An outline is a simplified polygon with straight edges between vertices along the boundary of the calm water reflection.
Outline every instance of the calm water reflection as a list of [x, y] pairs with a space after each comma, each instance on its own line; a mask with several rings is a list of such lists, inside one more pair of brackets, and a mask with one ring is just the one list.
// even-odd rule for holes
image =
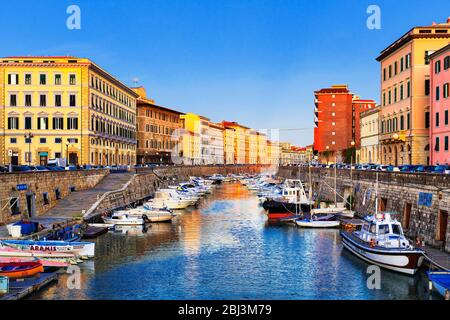
[[81, 290], [68, 290], [66, 286], [67, 276], [62, 273], [58, 283], [32, 298], [37, 299], [429, 299], [426, 276], [422, 273], [413, 278], [382, 270], [382, 290], [368, 290], [366, 284], [366, 269], [368, 265], [343, 250], [337, 230], [305, 230], [290, 226], [269, 226], [256, 197], [239, 184], [224, 184], [202, 201], [198, 208], [182, 212], [172, 224], [154, 224], [146, 231], [133, 228], [125, 228], [97, 239], [97, 251], [96, 258], [81, 265], [82, 271]]

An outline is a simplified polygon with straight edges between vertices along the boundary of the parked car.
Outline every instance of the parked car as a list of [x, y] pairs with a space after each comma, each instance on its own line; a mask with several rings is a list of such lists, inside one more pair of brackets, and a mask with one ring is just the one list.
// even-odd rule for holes
[[5, 166], [0, 166], [0, 173], [7, 172], [9, 172], [9, 167]]
[[32, 171], [32, 170], [29, 166], [25, 165], [13, 165], [12, 167], [12, 171], [15, 172], [25, 172]]
[[64, 171], [65, 169], [64, 167], [56, 166], [46, 166], [46, 168], [50, 171]]
[[29, 166], [32, 172], [33, 171], [49, 171], [45, 166], [41, 166], [39, 165], [37, 166]]
[[434, 173], [437, 173], [450, 174], [450, 166], [446, 165], [439, 165], [435, 167]]
[[376, 168], [377, 171], [390, 171], [387, 169], [391, 166], [385, 165], [377, 165]]

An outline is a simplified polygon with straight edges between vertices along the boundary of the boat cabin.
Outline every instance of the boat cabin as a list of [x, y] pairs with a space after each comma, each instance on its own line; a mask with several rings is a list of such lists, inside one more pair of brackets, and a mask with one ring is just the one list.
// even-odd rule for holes
[[358, 233], [360, 239], [366, 242], [372, 243], [374, 245], [389, 248], [409, 248], [410, 246], [409, 242], [404, 235], [401, 223], [391, 216], [395, 213], [386, 212], [382, 212], [365, 218], [364, 222], [361, 229]]

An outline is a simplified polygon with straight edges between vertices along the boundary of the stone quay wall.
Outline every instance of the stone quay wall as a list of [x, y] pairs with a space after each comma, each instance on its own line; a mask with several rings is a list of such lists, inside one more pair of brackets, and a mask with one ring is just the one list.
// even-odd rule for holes
[[[402, 222], [406, 234], [414, 239], [418, 236], [429, 245], [445, 249], [445, 251], [450, 252], [450, 219], [447, 218], [450, 211], [450, 175], [436, 174], [388, 172], [378, 172], [378, 203], [380, 211], [389, 211], [398, 213], [397, 219]], [[373, 171], [343, 170], [336, 170], [336, 183], [338, 194], [338, 202], [344, 202], [353, 192], [354, 198], [353, 208], [358, 216], [362, 217], [375, 212], [375, 202], [377, 173]], [[334, 201], [335, 169], [311, 168], [311, 178], [313, 193], [316, 199], [324, 201]], [[309, 171], [307, 167], [280, 167], [278, 175], [283, 178], [299, 178], [305, 182], [309, 182]]]
[[171, 185], [175, 185], [181, 182], [189, 181], [189, 176], [209, 176], [215, 174], [220, 174], [224, 175], [231, 174], [256, 174], [267, 168], [266, 166], [254, 165], [216, 165], [212, 166], [175, 166], [154, 168], [153, 170], [149, 168], [142, 168], [137, 170], [133, 178], [125, 185], [121, 189], [105, 193], [84, 215], [84, 220], [93, 221], [98, 219], [99, 215], [112, 210], [125, 207], [153, 196], [155, 191], [161, 188], [166, 188]]
[[58, 171], [7, 173], [0, 174], [0, 224], [4, 224], [20, 220], [20, 219], [41, 216], [56, 204], [58, 199], [62, 199], [68, 195], [73, 191], [79, 191], [92, 188], [100, 182], [105, 176], [109, 174], [109, 170], [97, 170]]

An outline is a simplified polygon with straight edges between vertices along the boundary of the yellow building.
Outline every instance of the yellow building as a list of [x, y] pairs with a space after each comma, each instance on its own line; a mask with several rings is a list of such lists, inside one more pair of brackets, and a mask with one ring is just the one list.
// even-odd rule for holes
[[263, 133], [257, 132], [257, 164], [269, 164], [268, 160], [267, 151], [267, 136]]
[[202, 163], [201, 142], [201, 127], [202, 117], [198, 115], [192, 113], [188, 113], [180, 116], [181, 124], [184, 131], [180, 138], [181, 149], [179, 152], [181, 159], [181, 163], [186, 164], [194, 165], [198, 165]]
[[381, 91], [380, 128], [381, 160], [383, 164], [401, 165], [406, 164], [427, 164], [429, 160], [430, 90], [430, 76], [429, 55], [447, 45], [450, 40], [450, 20], [445, 23], [422, 27], [414, 27], [382, 51], [377, 58], [381, 65]]
[[247, 143], [247, 155], [248, 155], [246, 163], [249, 164], [257, 164], [258, 162], [258, 134], [255, 130], [251, 129], [247, 131], [246, 141]]
[[247, 140], [247, 131], [250, 129], [235, 122], [222, 121], [222, 123], [225, 128], [231, 128], [235, 130], [234, 157], [234, 164], [246, 164], [248, 152]]
[[225, 164], [234, 164], [235, 162], [235, 149], [236, 131], [234, 128], [226, 127], [228, 128], [224, 128], [224, 158]]
[[0, 83], [5, 84], [0, 87], [1, 121], [4, 128], [0, 145], [1, 149], [0, 164], [47, 164], [48, 159], [65, 158], [71, 164], [131, 165], [135, 163], [136, 151], [136, 94], [132, 90], [88, 59], [72, 57], [7, 57], [0, 60]]
[[267, 141], [267, 155], [269, 163], [269, 164], [274, 165], [279, 165], [280, 163], [280, 147], [279, 143], [268, 140]]

